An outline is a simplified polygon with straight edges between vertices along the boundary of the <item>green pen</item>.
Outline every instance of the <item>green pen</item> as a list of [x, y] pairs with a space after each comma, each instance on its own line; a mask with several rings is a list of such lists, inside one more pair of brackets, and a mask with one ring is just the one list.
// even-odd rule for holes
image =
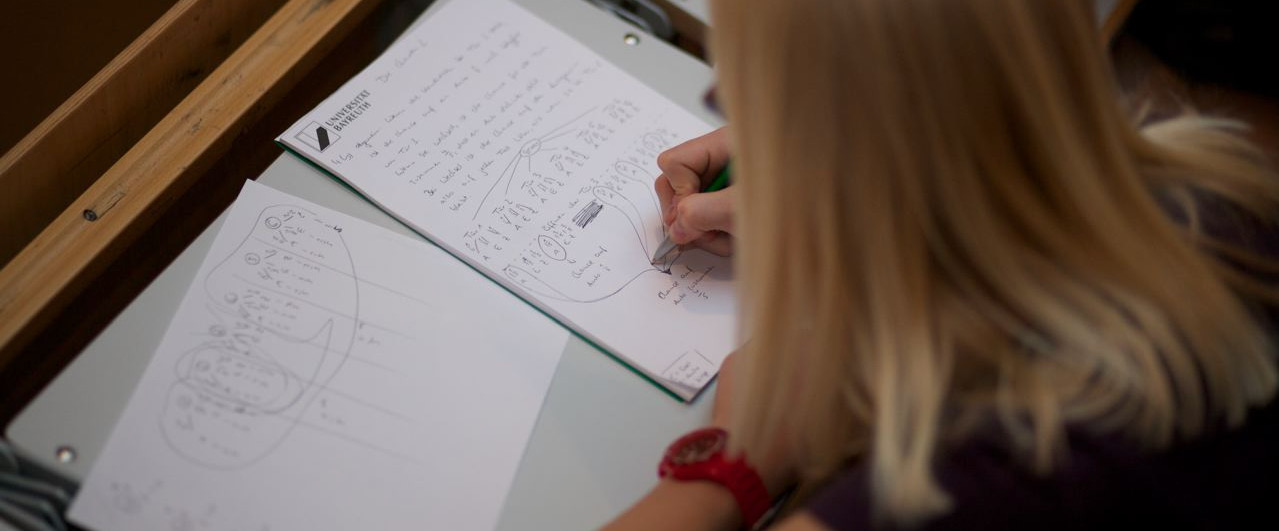
[[[715, 178], [701, 193], [715, 192], [726, 188], [730, 182], [730, 167], [731, 163], [726, 163], [724, 167]], [[669, 254], [679, 246], [667, 236], [661, 245], [659, 245], [655, 253], [651, 259], [651, 264], [658, 264]]]

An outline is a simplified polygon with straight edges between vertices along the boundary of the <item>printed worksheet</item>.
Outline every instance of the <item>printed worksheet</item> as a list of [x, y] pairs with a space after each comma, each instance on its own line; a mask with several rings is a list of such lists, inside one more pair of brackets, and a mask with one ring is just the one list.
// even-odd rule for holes
[[712, 380], [725, 356], [735, 348], [735, 301], [730, 260], [693, 250], [656, 265], [649, 260], [665, 236], [654, 186], [659, 152], [710, 130], [708, 125], [563, 33], [508, 0], [453, 1], [411, 31], [371, 65], [277, 139], [281, 144], [346, 182], [394, 216], [684, 400], [690, 400]]
[[569, 334], [527, 304], [513, 304], [510, 295], [432, 245], [323, 208], [250, 181], [234, 205], [99, 459], [69, 510], [71, 520], [95, 531], [154, 529], [209, 530], [490, 529], [494, 528]]

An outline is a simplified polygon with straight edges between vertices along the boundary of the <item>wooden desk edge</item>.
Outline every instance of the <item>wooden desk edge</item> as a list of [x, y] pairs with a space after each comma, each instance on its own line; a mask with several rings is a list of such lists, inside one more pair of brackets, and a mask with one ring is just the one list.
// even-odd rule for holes
[[347, 34], [381, 0], [290, 0], [198, 86], [0, 271], [0, 369], [15, 358], [27, 343], [89, 283], [183, 191], [217, 160], [240, 132], [255, 122]]

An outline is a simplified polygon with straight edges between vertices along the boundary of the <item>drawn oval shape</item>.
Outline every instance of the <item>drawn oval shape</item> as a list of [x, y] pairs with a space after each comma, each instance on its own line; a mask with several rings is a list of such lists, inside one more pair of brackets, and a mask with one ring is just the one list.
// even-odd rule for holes
[[594, 196], [603, 201], [607, 202], [616, 206], [616, 202], [620, 200], [621, 196], [616, 192], [606, 187], [598, 186], [592, 189]]
[[552, 298], [560, 300], [575, 301], [575, 299], [560, 291], [532, 273], [517, 266], [506, 266], [503, 270], [508, 277], [519, 284], [525, 289], [544, 297]]
[[[271, 454], [305, 416], [311, 405], [342, 368], [355, 343], [356, 327], [360, 321], [358, 271], [339, 229], [307, 209], [282, 204], [265, 208], [243, 241], [209, 272], [202, 282], [211, 306], [225, 318], [224, 325], [233, 332], [226, 340], [240, 346], [194, 352], [176, 367], [179, 379], [173, 386], [161, 420], [167, 442], [177, 453], [193, 462], [215, 468], [239, 468]], [[272, 270], [268, 279], [243, 258], [252, 253], [258, 258], [275, 255], [298, 265]]]
[[650, 172], [637, 164], [629, 161], [621, 160], [614, 163], [614, 169], [624, 177], [632, 179], [640, 179], [644, 180], [646, 184], [652, 181], [653, 177]]
[[504, 267], [504, 271], [509, 278], [516, 281], [522, 281], [523, 277], [521, 269], [509, 266], [505, 268]]
[[563, 261], [567, 258], [567, 253], [562, 244], [547, 235], [539, 235], [537, 239], [539, 247], [546, 256], [554, 260]]
[[178, 362], [177, 371], [179, 380], [193, 387], [230, 402], [271, 412], [282, 410], [300, 398], [302, 388], [290, 380], [285, 372], [279, 368], [234, 351], [213, 346], [207, 346], [187, 353]]
[[273, 449], [293, 427], [294, 421], [284, 416], [263, 414], [257, 409], [236, 404], [179, 381], [171, 386], [166, 396], [159, 420], [162, 436], [169, 447], [188, 461], [213, 469], [236, 469], [256, 461]]
[[650, 151], [661, 151], [669, 147], [669, 143], [661, 134], [654, 132], [644, 134], [641, 141], [643, 146]]
[[524, 144], [521, 148], [520, 151], [521, 156], [531, 156], [539, 152], [542, 147], [542, 141], [539, 139], [533, 139]]

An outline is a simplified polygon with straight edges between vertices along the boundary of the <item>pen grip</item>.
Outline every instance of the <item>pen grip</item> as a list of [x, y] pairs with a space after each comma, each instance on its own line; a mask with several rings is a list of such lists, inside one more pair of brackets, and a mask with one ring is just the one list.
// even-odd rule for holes
[[726, 164], [716, 177], [703, 191], [703, 193], [718, 191], [727, 187], [730, 182], [730, 177], [729, 164]]

